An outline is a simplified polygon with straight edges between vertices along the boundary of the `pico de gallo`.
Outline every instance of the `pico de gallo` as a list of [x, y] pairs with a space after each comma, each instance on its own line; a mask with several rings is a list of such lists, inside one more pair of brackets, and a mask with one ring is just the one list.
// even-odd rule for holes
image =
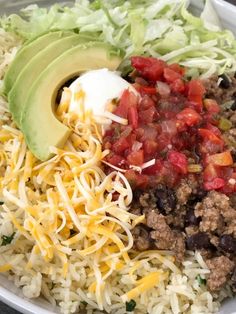
[[206, 191], [215, 190], [228, 194], [236, 192], [236, 170], [230, 150], [224, 141], [220, 127], [221, 119], [221, 109], [218, 103], [213, 99], [205, 98], [205, 89], [202, 81], [198, 79], [186, 80], [185, 69], [176, 63], [169, 65], [163, 61], [155, 58], [135, 56], [131, 58], [133, 85], [138, 93], [136, 94], [129, 90], [125, 90], [119, 100], [113, 113], [127, 120], [126, 126], [114, 121], [104, 135], [104, 148], [111, 152], [104, 158], [108, 164], [122, 169], [133, 188], [141, 188], [154, 187], [160, 183], [173, 187], [177, 186], [181, 179], [189, 175], [194, 175], [199, 183]]

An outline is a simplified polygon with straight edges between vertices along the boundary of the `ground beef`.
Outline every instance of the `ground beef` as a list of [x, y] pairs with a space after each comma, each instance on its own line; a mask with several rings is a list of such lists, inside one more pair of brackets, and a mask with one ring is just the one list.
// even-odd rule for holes
[[208, 195], [202, 202], [197, 204], [195, 208], [195, 213], [196, 217], [201, 217], [201, 221], [199, 226], [199, 230], [203, 232], [218, 232], [220, 235], [223, 231], [224, 227], [224, 220], [223, 216], [221, 212], [223, 208], [228, 207], [229, 207], [229, 202], [227, 197], [220, 194], [214, 191], [211, 191]]
[[190, 196], [192, 192], [192, 188], [189, 185], [187, 181], [183, 180], [181, 184], [179, 186], [176, 191], [176, 196], [179, 204], [184, 205], [186, 204], [189, 199]]
[[150, 234], [152, 239], [155, 241], [155, 245], [157, 249], [164, 250], [173, 250], [176, 254], [176, 256], [178, 260], [182, 260], [184, 255], [185, 249], [185, 243], [183, 235], [177, 231], [173, 231], [169, 226], [166, 221], [165, 217], [161, 214], [158, 214], [154, 211], [152, 211], [147, 214], [147, 226], [153, 229], [154, 229]]
[[227, 88], [223, 88], [221, 84], [220, 83], [221, 78], [215, 77], [217, 76], [212, 76], [212, 77], [204, 82], [204, 83], [206, 90], [206, 97], [214, 99], [221, 105], [225, 104], [226, 102], [230, 101], [235, 98], [236, 94], [236, 80], [234, 77], [230, 78], [230, 83]]
[[231, 275], [235, 266], [233, 261], [231, 261], [228, 257], [224, 256], [220, 256], [207, 260], [206, 263], [211, 272], [209, 277], [207, 281], [208, 288], [212, 291], [217, 291], [221, 289], [225, 284], [230, 277], [230, 273]]
[[132, 234], [134, 239], [134, 249], [136, 249], [140, 251], [144, 251], [150, 249], [152, 246], [152, 242], [150, 237], [149, 232], [145, 227], [146, 226], [138, 225], [132, 230]]
[[[135, 244], [135, 248], [142, 251], [147, 249], [172, 250], [175, 254], [177, 261], [183, 260], [186, 249], [193, 250], [200, 250], [204, 258], [207, 259], [207, 264], [211, 271], [208, 284], [210, 290], [215, 291], [222, 287], [233, 271], [233, 269], [236, 265], [233, 261], [236, 255], [236, 208], [231, 207], [235, 200], [215, 191], [211, 191], [199, 201], [199, 195], [190, 194], [190, 187], [188, 190], [186, 179], [180, 185], [176, 191], [176, 195], [172, 199], [176, 198], [177, 202], [170, 214], [170, 206], [159, 207], [160, 188], [164, 197], [168, 197], [170, 190], [163, 192], [165, 188], [159, 186], [157, 191], [153, 190], [148, 192], [140, 193], [131, 210], [133, 212], [133, 207], [140, 214], [145, 214], [146, 218], [145, 226], [136, 226], [133, 232]], [[225, 261], [225, 266], [217, 273], [216, 268], [220, 261]], [[167, 199], [162, 199], [163, 204], [167, 204]], [[175, 226], [175, 220], [178, 221]]]
[[[222, 288], [229, 279], [233, 290], [236, 291], [236, 195], [232, 194], [228, 196], [215, 191], [207, 192], [200, 188], [201, 184], [194, 174], [182, 180], [176, 188], [170, 188], [162, 184], [158, 184], [152, 190], [144, 191], [135, 191], [134, 196], [134, 200], [130, 210], [133, 213], [139, 215], [145, 215], [146, 219], [145, 224], [135, 227], [133, 231], [134, 239], [134, 247], [139, 250], [153, 249], [168, 250], [172, 250], [175, 254], [178, 262], [183, 259], [186, 249], [193, 250], [199, 250], [206, 262], [211, 272], [207, 281], [207, 285], [211, 291], [217, 291]], [[230, 120], [232, 124], [232, 128], [224, 132], [223, 136], [228, 147], [231, 151], [234, 160], [236, 163], [236, 78], [232, 78], [230, 82], [225, 81], [218, 86], [218, 77], [214, 77], [204, 82], [207, 90], [207, 97], [215, 99], [222, 107], [221, 116]], [[222, 106], [230, 100], [233, 106], [229, 108]]]
[[231, 234], [236, 238], [236, 208], [231, 207], [230, 198], [222, 194], [215, 191], [211, 191], [208, 195], [203, 201], [202, 203], [198, 203], [195, 208], [195, 213], [197, 217], [201, 217], [202, 221], [200, 222], [199, 229], [202, 231], [207, 232], [213, 235], [218, 234], [216, 235], [227, 234]]

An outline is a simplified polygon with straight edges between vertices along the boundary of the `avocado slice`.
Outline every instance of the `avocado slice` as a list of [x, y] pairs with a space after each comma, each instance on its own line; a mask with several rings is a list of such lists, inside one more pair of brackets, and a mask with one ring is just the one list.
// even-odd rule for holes
[[25, 100], [32, 85], [32, 82], [36, 81], [38, 77], [45, 68], [54, 60], [59, 56], [69, 49], [81, 43], [86, 43], [90, 37], [74, 34], [73, 35], [58, 39], [42, 50], [34, 56], [31, 60], [22, 70], [19, 75], [8, 96], [9, 108], [12, 114], [14, 120], [16, 124], [20, 127], [21, 114], [23, 106], [24, 106]]
[[3, 91], [5, 95], [7, 95], [12, 87], [21, 71], [35, 55], [50, 44], [59, 39], [70, 35], [74, 33], [70, 31], [55, 31], [53, 32], [47, 33], [31, 41], [26, 43], [18, 52], [15, 58], [9, 67], [6, 73], [4, 80], [4, 89]]
[[85, 45], [79, 45], [67, 51], [55, 60], [45, 69], [34, 83], [25, 102], [21, 123], [21, 128], [24, 134], [27, 145], [33, 154], [39, 159], [43, 161], [51, 157], [50, 146], [63, 147], [70, 134], [70, 130], [55, 117], [55, 106], [57, 93], [59, 89], [67, 81], [77, 75], [86, 71], [105, 67], [115, 71], [121, 62], [121, 58], [111, 53], [112, 47], [102, 43], [91, 42]]

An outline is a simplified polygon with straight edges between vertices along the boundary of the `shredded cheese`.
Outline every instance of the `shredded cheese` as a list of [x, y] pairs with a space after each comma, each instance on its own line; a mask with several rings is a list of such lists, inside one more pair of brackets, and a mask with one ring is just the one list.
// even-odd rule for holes
[[[133, 237], [131, 231], [136, 225], [146, 221], [144, 216], [137, 216], [129, 212], [129, 206], [132, 200], [132, 190], [124, 174], [124, 170], [115, 167], [114, 171], [107, 175], [103, 171], [101, 167], [102, 163], [108, 164], [102, 159], [110, 152], [102, 149], [102, 128], [97, 125], [91, 113], [82, 111], [78, 117], [75, 113], [67, 113], [67, 105], [71, 96], [66, 89], [65, 94], [57, 111], [59, 118], [73, 131], [63, 150], [51, 146], [54, 157], [44, 163], [37, 160], [27, 148], [22, 133], [14, 126], [7, 111], [0, 131], [0, 149], [1, 163], [4, 170], [0, 175], [1, 192], [4, 203], [2, 207], [3, 213], [8, 216], [17, 233], [17, 237], [26, 238], [31, 244], [31, 250], [27, 255], [26, 269], [33, 271], [37, 266], [37, 259], [42, 259], [45, 266], [41, 273], [52, 275], [55, 265], [61, 265], [57, 269], [63, 279], [67, 278], [73, 264], [71, 260], [75, 254], [82, 259], [86, 270], [85, 278], [93, 278], [86, 290], [87, 296], [78, 290], [85, 300], [89, 301], [88, 297], [91, 293], [96, 300], [96, 305], [100, 310], [104, 310], [104, 297], [109, 301], [108, 284], [109, 278], [120, 271], [126, 271], [133, 279], [134, 287], [121, 297], [124, 302], [137, 297], [153, 288], [161, 281], [167, 279], [167, 274], [160, 271], [154, 272], [147, 276], [141, 277], [134, 274], [142, 269], [142, 259], [147, 259], [146, 255], [135, 255], [132, 250], [133, 244]], [[175, 269], [171, 260], [156, 252], [149, 255], [170, 268]], [[5, 264], [0, 267], [0, 272], [14, 271], [15, 265]], [[152, 160], [144, 164], [141, 168], [145, 168], [154, 164], [156, 160]], [[125, 124], [126, 122], [111, 114], [109, 117]], [[16, 239], [14, 246], [20, 245], [20, 240]], [[83, 99], [83, 94], [79, 94], [75, 96]]]
[[[73, 249], [78, 248], [78, 254], [84, 258], [88, 266], [88, 274], [93, 274], [95, 281], [90, 290], [96, 294], [97, 301], [99, 308], [103, 309], [103, 294], [106, 279], [115, 271], [122, 268], [130, 262], [129, 251], [133, 244], [133, 239], [130, 230], [142, 219], [128, 212], [128, 207], [132, 200], [132, 191], [126, 178], [120, 173], [114, 172], [106, 176], [100, 166], [104, 157], [109, 151], [102, 151], [101, 132], [94, 121], [91, 114], [84, 113], [75, 119], [75, 115], [66, 112], [67, 104], [70, 97], [67, 90], [59, 108], [60, 119], [72, 129], [72, 134], [64, 149], [50, 148], [56, 156], [45, 162], [40, 162], [28, 151], [22, 134], [10, 121], [0, 129], [0, 142], [2, 150], [6, 170], [1, 178], [2, 190], [4, 201], [3, 210], [6, 211], [19, 234], [32, 242], [32, 250], [28, 257], [27, 268], [33, 268], [38, 256], [42, 256], [47, 266], [59, 259], [61, 263], [61, 275], [66, 278], [70, 265], [69, 259]], [[12, 266], [7, 265], [0, 268], [4, 272], [10, 270]], [[115, 261], [111, 259], [110, 247], [116, 255]], [[118, 200], [113, 200], [113, 193], [119, 193]], [[102, 270], [102, 264], [106, 266], [106, 271]], [[82, 94], [75, 97], [83, 97]]]
[[161, 270], [157, 272], [153, 272], [141, 279], [135, 282], [137, 286], [122, 296], [121, 297], [123, 302], [126, 302], [130, 300], [135, 298], [146, 291], [152, 288], [156, 285], [161, 281], [165, 279], [166, 279], [167, 274]]
[[4, 264], [6, 265], [0, 265], [0, 273], [3, 272], [1, 273], [6, 272], [12, 269], [13, 268], [12, 265], [8, 264]]

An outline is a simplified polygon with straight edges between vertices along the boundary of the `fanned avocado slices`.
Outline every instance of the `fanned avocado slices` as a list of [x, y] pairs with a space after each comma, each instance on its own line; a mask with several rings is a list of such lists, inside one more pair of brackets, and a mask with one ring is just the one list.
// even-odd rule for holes
[[21, 115], [24, 108], [25, 101], [29, 91], [34, 82], [35, 82], [41, 73], [41, 72], [45, 70], [50, 63], [51, 63], [58, 57], [71, 48], [79, 44], [88, 42], [89, 37], [80, 35], [74, 33], [70, 33], [70, 35], [65, 37], [60, 38], [54, 41], [35, 55], [21, 71], [18, 76], [16, 81], [13, 86], [8, 96], [9, 108], [12, 114], [14, 120], [17, 125], [21, 128]]
[[73, 34], [71, 31], [53, 31], [55, 32], [50, 32], [43, 35], [35, 39], [25, 43], [25, 44], [18, 52], [16, 56], [11, 64], [8, 69], [4, 79], [4, 94], [7, 95], [10, 91], [22, 69], [26, 66], [35, 55], [55, 41], [61, 38], [63, 38]]

